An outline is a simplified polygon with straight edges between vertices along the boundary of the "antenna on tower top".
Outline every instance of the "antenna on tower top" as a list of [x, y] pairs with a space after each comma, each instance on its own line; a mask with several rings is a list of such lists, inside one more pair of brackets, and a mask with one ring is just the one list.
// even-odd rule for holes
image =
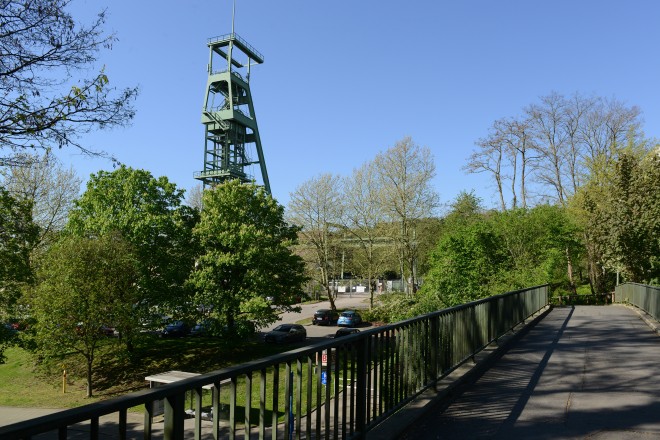
[[234, 23], [235, 25], [235, 6], [236, 2], [237, 1], [233, 0], [232, 15], [232, 34], [234, 34], [235, 30]]

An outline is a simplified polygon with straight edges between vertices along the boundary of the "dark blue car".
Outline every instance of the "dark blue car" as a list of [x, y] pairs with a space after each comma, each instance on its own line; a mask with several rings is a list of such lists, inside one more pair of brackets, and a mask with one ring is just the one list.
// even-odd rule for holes
[[185, 336], [189, 333], [190, 329], [185, 323], [184, 321], [175, 321], [165, 326], [165, 327], [160, 334], [161, 337], [180, 337]]

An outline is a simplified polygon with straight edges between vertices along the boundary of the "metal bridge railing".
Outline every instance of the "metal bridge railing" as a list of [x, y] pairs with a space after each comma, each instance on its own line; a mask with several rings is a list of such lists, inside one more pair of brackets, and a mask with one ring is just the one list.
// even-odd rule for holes
[[624, 283], [615, 287], [615, 302], [622, 303], [629, 303], [643, 310], [653, 317], [655, 320], [660, 321], [660, 287], [646, 285], [634, 283]]
[[[160, 387], [6, 426], [0, 428], [0, 439], [28, 438], [46, 432], [53, 432], [64, 439], [83, 422], [93, 438], [99, 438], [99, 419], [111, 413], [116, 421], [112, 425], [116, 438], [131, 438], [137, 434], [140, 438], [151, 439], [156, 428], [153, 409], [156, 401], [163, 401], [165, 414], [157, 433], [166, 439], [200, 438], [210, 435], [214, 438], [325, 439], [364, 438], [367, 432], [478, 352], [548, 304], [548, 286], [539, 286], [492, 297], [380, 327], [240, 365], [216, 371]], [[143, 408], [144, 427], [127, 423], [127, 410], [137, 406]], [[194, 402], [194, 420], [185, 420], [187, 395], [191, 395]], [[212, 385], [212, 393], [204, 393], [203, 387]], [[201, 423], [204, 412], [212, 422]]]

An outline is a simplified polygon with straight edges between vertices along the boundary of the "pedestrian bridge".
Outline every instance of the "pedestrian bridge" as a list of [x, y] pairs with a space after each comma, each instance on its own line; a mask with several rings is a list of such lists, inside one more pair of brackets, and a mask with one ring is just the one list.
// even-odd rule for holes
[[396, 437], [406, 439], [524, 438], [545, 439], [583, 439], [660, 438], [660, 338], [632, 307], [616, 306], [579, 306], [554, 308], [484, 370], [456, 390], [456, 396], [451, 402], [444, 400], [430, 404], [408, 428], [400, 431]]
[[[228, 438], [309, 439], [368, 438], [372, 439], [467, 438], [646, 438], [660, 435], [660, 341], [647, 322], [657, 321], [660, 302], [660, 288], [629, 284], [618, 287], [614, 298], [621, 305], [548, 307], [548, 286], [533, 287], [448, 309], [231, 368], [209, 373], [154, 389], [1, 427], [0, 439], [29, 438]], [[196, 416], [186, 419], [186, 410], [192, 398]], [[156, 402], [163, 401], [164, 416], [153, 414]], [[210, 420], [200, 417], [205, 410]]]

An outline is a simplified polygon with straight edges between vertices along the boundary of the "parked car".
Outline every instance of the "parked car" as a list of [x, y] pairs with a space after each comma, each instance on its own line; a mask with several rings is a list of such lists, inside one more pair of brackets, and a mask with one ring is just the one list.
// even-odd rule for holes
[[305, 341], [306, 337], [306, 330], [302, 325], [296, 324], [282, 324], [265, 334], [264, 340], [268, 343], [283, 343], [299, 341]]
[[185, 336], [189, 333], [190, 329], [189, 328], [184, 321], [178, 320], [166, 325], [164, 329], [160, 332], [160, 337], [180, 337]]
[[340, 317], [338, 319], [337, 324], [338, 326], [353, 327], [359, 326], [362, 322], [362, 318], [358, 312], [354, 310], [349, 310], [341, 313]]
[[312, 322], [313, 325], [330, 325], [337, 322], [339, 318], [339, 314], [335, 311], [328, 309], [320, 309], [315, 312]]
[[100, 328], [100, 332], [106, 336], [110, 337], [114, 337], [116, 331], [114, 327], [106, 326], [107, 325], [102, 325]]
[[12, 336], [16, 334], [18, 331], [13, 325], [9, 323], [2, 324], [2, 328], [0, 328], [0, 333], [4, 333], [6, 335]]
[[341, 328], [336, 331], [334, 338], [335, 337], [336, 338], [347, 336], [353, 334], [359, 333], [361, 331], [355, 328]]
[[199, 336], [207, 336], [209, 333], [210, 327], [211, 327], [209, 323], [205, 321], [203, 321], [196, 324], [191, 329], [189, 333], [190, 337]]

